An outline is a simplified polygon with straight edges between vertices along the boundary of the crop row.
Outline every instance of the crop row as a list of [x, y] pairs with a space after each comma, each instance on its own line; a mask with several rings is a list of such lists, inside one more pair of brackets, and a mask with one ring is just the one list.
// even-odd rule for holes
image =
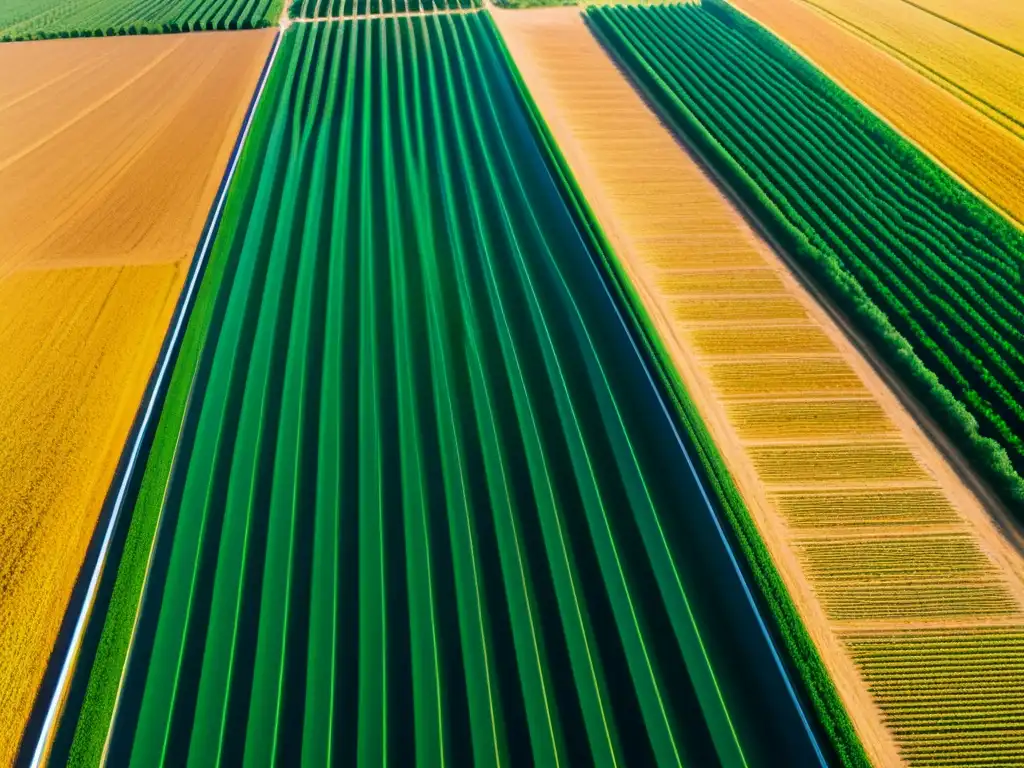
[[889, 725], [904, 741], [903, 756], [911, 766], [978, 766], [1020, 765], [1024, 757], [1024, 734], [1020, 729], [1020, 712], [1024, 710], [1024, 632], [1021, 627], [897, 632], [844, 635], [843, 641], [870, 687]]
[[301, 18], [333, 18], [337, 17], [427, 11], [468, 10], [479, 6], [479, 0], [294, 0], [291, 6], [291, 15]]
[[773, 234], [853, 320], [1011, 504], [1024, 509], [1024, 404], [1024, 295], [1020, 282], [1024, 269], [1024, 238], [1007, 224], [777, 40], [736, 11], [711, 0], [699, 6], [591, 9], [588, 18], [678, 127], [706, 156]]
[[256, 118], [252, 187], [231, 198], [214, 252], [228, 256], [198, 363], [179, 420], [163, 419], [154, 444], [159, 455], [173, 444], [173, 470], [162, 461], [164, 492], [145, 496], [161, 508], [159, 528], [108, 742], [113, 754], [137, 766], [270, 758], [284, 764], [561, 764], [741, 763], [745, 758], [817, 765], [816, 745], [718, 523], [642, 335], [617, 301], [608, 252], [554, 154], [487, 14], [435, 14], [294, 25], [286, 33]]
[[0, 10], [0, 41], [181, 32], [204, 30], [246, 29], [270, 26], [276, 24], [285, 0], [142, 0], [62, 0], [39, 3], [15, 0]]

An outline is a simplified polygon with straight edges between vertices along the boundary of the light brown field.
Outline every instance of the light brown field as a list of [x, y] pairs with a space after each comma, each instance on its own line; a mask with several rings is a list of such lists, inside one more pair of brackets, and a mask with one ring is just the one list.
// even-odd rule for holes
[[[1009, 688], [982, 689], [988, 666], [972, 677], [937, 670], [920, 683], [931, 721], [943, 725], [932, 733], [917, 719], [912, 688], [889, 675], [906, 672], [917, 653], [930, 653], [933, 643], [925, 630], [968, 631], [1018, 665], [1024, 650], [1024, 587], [1022, 562], [954, 472], [857, 350], [636, 94], [572, 9], [495, 12], [499, 26], [530, 88], [649, 313], [749, 507], [875, 765], [927, 764], [925, 756], [950, 755], [957, 745], [990, 742], [1019, 710]], [[990, 707], [984, 719], [949, 721], [945, 716], [966, 681], [975, 707]], [[942, 652], [955, 659], [961, 647], [947, 641]], [[1009, 758], [1024, 756], [1011, 739]]]
[[11, 763], [97, 518], [247, 106], [274, 36], [271, 31], [13, 43], [0, 46], [0, 251], [0, 735], [0, 764]]
[[[801, 0], [729, 0], [736, 6], [775, 32], [938, 161], [1020, 223], [1024, 223], [1024, 140], [993, 118], [991, 110], [980, 112], [976, 101], [971, 103], [910, 67], [893, 55], [844, 27]], [[1008, 72], [990, 78], [984, 64], [973, 66], [953, 52], [947, 52], [948, 42], [905, 40], [899, 45], [904, 48], [940, 46], [927, 55], [948, 59], [947, 68], [972, 69], [972, 82], [981, 77], [988, 89], [998, 88], [1002, 104], [1015, 103], [1013, 110], [1019, 115], [1024, 106], [1020, 93], [1024, 85], [1024, 72], [1019, 55]], [[985, 42], [987, 48], [1001, 53], [993, 55], [1003, 67], [1003, 55], [1015, 56]], [[863, 0], [875, 4], [903, 5], [899, 0]], [[826, 0], [835, 4], [862, 0]], [[954, 30], [950, 25], [930, 17], [932, 21]]]

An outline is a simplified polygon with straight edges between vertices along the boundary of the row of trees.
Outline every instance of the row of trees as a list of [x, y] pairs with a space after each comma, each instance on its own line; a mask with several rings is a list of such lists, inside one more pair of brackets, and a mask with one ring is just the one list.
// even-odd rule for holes
[[1024, 357], [1020, 353], [1024, 299], [1020, 287], [1024, 241], [1009, 225], [774, 37], [729, 7], [712, 0], [699, 7], [648, 10], [616, 9], [591, 11], [591, 17], [653, 97], [706, 156], [780, 243], [803, 265], [857, 325], [1015, 510], [1024, 510], [1024, 443]]

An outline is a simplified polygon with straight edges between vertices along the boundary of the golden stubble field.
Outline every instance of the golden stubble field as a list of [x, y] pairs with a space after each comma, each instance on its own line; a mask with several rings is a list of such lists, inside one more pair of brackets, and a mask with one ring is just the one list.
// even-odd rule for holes
[[[920, 73], [961, 98], [1019, 136], [1024, 135], [1024, 56], [1018, 51], [1008, 49], [980, 30], [960, 25], [965, 22], [988, 27], [986, 5], [1008, 8], [1001, 0], [985, 0], [961, 5], [957, 19], [928, 8], [927, 4], [909, 3], [904, 0], [801, 0], [882, 50], [886, 51]], [[1018, 4], [1017, 14], [1024, 20], [1024, 9]]]
[[[535, 98], [634, 283], [734, 477], [875, 765], [968, 765], [1001, 738], [1006, 766], [1024, 758], [1024, 740], [1012, 733], [1021, 698], [1007, 685], [988, 685], [1004, 665], [1019, 677], [1024, 650], [1024, 563], [875, 372], [633, 90], [572, 9], [496, 12], [499, 26]], [[930, 656], [944, 663], [931, 667], [921, 660]]]
[[[901, 132], [1002, 210], [1024, 225], [1024, 58], [899, 0], [730, 0], [731, 4], [753, 17], [802, 53]], [[1024, 17], [1017, 0], [986, 0], [980, 3], [958, 3], [960, 18], [969, 15], [990, 30], [996, 25], [985, 18], [988, 4], [1012, 18], [1011, 4], [1017, 4], [1016, 16]], [[948, 0], [914, 0], [917, 5], [933, 5], [938, 13], [950, 11]], [[858, 30], [839, 18], [855, 20]]]
[[274, 37], [271, 31], [13, 43], [0, 47], [0, 264], [0, 765], [11, 762], [110, 482], [247, 107]]

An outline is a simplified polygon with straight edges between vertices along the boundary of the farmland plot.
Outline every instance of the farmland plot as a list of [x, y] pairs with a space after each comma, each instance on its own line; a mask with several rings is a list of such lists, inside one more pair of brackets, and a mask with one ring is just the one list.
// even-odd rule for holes
[[207, 30], [249, 29], [276, 25], [284, 6], [284, 0], [221, 0], [217, 3], [200, 0], [157, 0], [151, 3], [144, 0], [9, 0], [0, 7], [0, 42], [50, 38], [95, 37]]
[[328, 18], [397, 13], [460, 10], [469, 10], [480, 6], [479, 0], [294, 0], [291, 7], [292, 16], [305, 19]]
[[[802, 0], [877, 47], [902, 61], [1018, 136], [1024, 136], [1024, 51], [1009, 50], [1000, 44], [905, 0]], [[981, 4], [970, 4], [968, 14], [984, 20], [986, 13]], [[1024, 19], [1024, 12], [1018, 10], [1018, 19]]]
[[[800, 0], [730, 0], [731, 3], [778, 34], [902, 133], [1024, 227], [1024, 143], [1019, 132], [1013, 132], [946, 87], [904, 64], [888, 52], [839, 25]], [[1002, 2], [1005, 14], [1020, 17], [1020, 4], [1014, 0], [989, 0], [965, 3], [961, 0], [942, 0], [945, 6], [956, 4], [961, 13], [981, 18], [1001, 30], [1013, 29], [984, 11]]]
[[763, 223], [851, 320], [1014, 511], [1024, 516], [1024, 316], [1024, 236], [947, 176], [775, 38], [736, 11], [718, 3], [648, 9], [592, 9], [589, 16], [684, 134], [699, 147]]
[[112, 755], [136, 765], [270, 756], [281, 763], [436, 765], [470, 759], [479, 764], [610, 763], [816, 763], [814, 745], [745, 595], [653, 374], [613, 295], [618, 289], [604, 271], [604, 251], [528, 109], [487, 14], [434, 15], [291, 26], [279, 52], [280, 76], [260, 107], [262, 160], [252, 197], [220, 231], [235, 263], [226, 271], [187, 413], [156, 441], [181, 439], [167, 492], [156, 552], [111, 739]]
[[[1021, 626], [1024, 600], [1020, 560], [952, 470], [810, 294], [788, 275], [785, 263], [756, 235], [695, 160], [667, 131], [573, 11], [497, 13], [499, 27], [604, 227], [616, 240], [618, 254], [714, 440], [742, 497], [729, 501], [734, 525], [809, 689], [816, 693], [818, 717], [832, 737], [836, 765], [902, 765], [914, 751], [951, 754], [958, 740], [992, 740], [1013, 722], [1012, 700], [992, 694], [992, 720], [951, 724], [940, 745], [904, 728], [872, 677], [885, 672], [885, 658], [874, 667], [845, 638], [879, 633], [889, 639], [894, 653], [912, 657], [921, 635], [907, 630], [939, 626], [983, 632], [994, 626]], [[943, 702], [952, 702], [959, 691], [951, 679], [937, 676], [928, 716], [941, 717]]]
[[0, 90], [0, 390], [0, 619], [0, 764], [11, 762], [126, 438], [243, 115], [273, 35], [258, 32], [220, 38], [150, 38], [29, 43], [0, 47], [0, 68], [5, 74]]

